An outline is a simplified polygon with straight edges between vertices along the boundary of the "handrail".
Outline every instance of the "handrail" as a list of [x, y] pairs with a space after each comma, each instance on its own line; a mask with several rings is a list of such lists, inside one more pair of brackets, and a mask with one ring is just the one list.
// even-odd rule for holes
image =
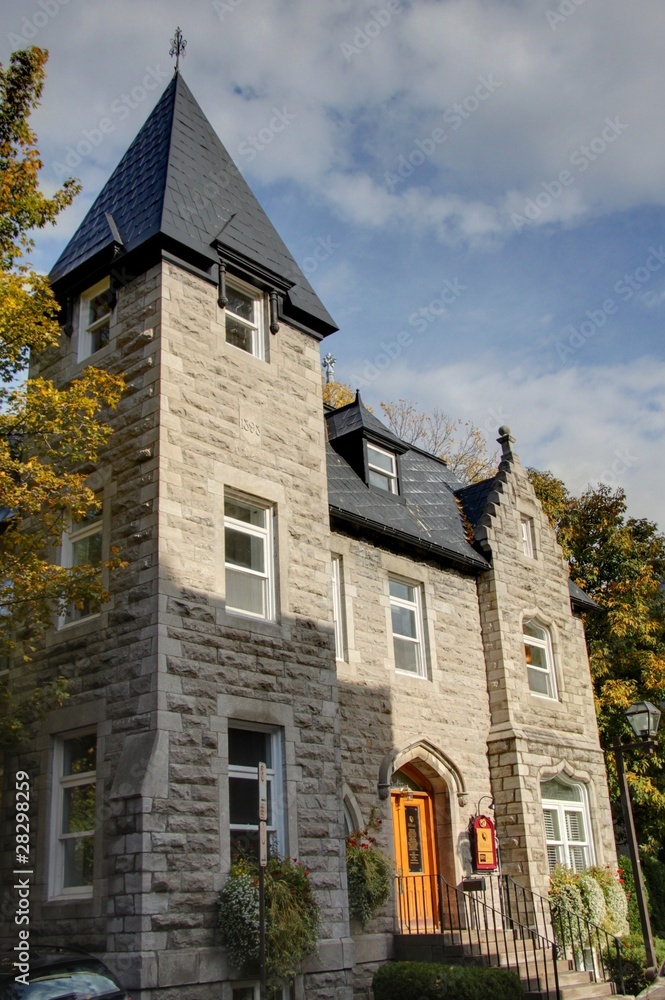
[[487, 965], [494, 964], [515, 971], [526, 985], [529, 992], [543, 992], [548, 998], [560, 1000], [557, 960], [557, 943], [516, 919], [516, 915], [508, 916], [503, 908], [493, 907], [481, 898], [482, 893], [468, 892], [449, 884], [442, 875], [395, 875], [398, 926], [402, 934], [435, 934], [440, 937], [443, 949], [460, 948], [462, 959], [470, 958]]
[[[574, 963], [577, 971], [593, 971], [595, 977], [599, 978], [595, 961], [599, 961], [602, 981], [610, 981], [613, 977], [612, 970], [607, 968], [606, 957], [614, 947], [617, 959], [617, 985], [623, 995], [624, 983], [621, 954], [623, 946], [620, 939], [593, 922], [574, 913], [563, 904], [562, 909], [565, 914], [555, 912], [551, 899], [517, 883], [511, 876], [503, 875], [500, 880], [508, 887], [512, 887], [517, 903], [517, 909], [519, 915], [519, 895], [521, 895], [525, 912], [530, 896], [532, 903], [532, 911], [537, 919], [538, 905], [533, 905], [533, 901], [539, 901], [542, 917], [547, 912], [556, 943], [561, 957], [569, 957]], [[592, 952], [592, 970], [586, 970], [585, 952]], [[506, 894], [510, 901], [510, 891]]]

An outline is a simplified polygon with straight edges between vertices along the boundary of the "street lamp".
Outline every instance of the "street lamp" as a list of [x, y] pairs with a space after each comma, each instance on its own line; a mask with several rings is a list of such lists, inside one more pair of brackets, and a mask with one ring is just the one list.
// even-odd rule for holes
[[640, 702], [630, 707], [625, 714], [639, 742], [622, 744], [618, 736], [613, 737], [613, 746], [616, 762], [623, 816], [630, 859], [632, 865], [636, 896], [646, 954], [646, 968], [653, 971], [654, 979], [658, 974], [658, 962], [656, 957], [641, 869], [630, 797], [625, 772], [623, 755], [626, 750], [637, 749], [646, 749], [652, 754], [657, 744], [654, 738], [657, 734], [661, 713], [651, 702]]

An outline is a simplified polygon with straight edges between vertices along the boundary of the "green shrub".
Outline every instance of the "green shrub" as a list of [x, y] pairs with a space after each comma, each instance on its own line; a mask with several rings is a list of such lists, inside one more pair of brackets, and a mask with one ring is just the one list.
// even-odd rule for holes
[[589, 921], [611, 934], [619, 936], [628, 932], [628, 903], [621, 877], [621, 871], [615, 873], [608, 868], [591, 867], [578, 874], [565, 866], [557, 865], [551, 875], [549, 896], [557, 941], [567, 949], [579, 943], [579, 933], [582, 928], [582, 921]]
[[620, 870], [613, 871], [607, 866], [603, 868], [594, 866], [587, 870], [598, 883], [604, 894], [606, 909], [605, 919], [600, 923], [604, 930], [615, 936], [622, 936], [629, 933], [629, 929], [627, 917], [628, 907], [628, 902]]
[[378, 969], [373, 978], [373, 988], [375, 1000], [489, 1000], [521, 1000], [524, 994], [518, 975], [504, 969], [440, 965], [434, 963], [396, 962], [386, 964]]
[[642, 869], [645, 886], [648, 892], [650, 903], [649, 910], [654, 934], [665, 937], [665, 864], [654, 857], [643, 857], [642, 862]]
[[[622, 879], [628, 902], [628, 908], [627, 917], [631, 935], [641, 935], [641, 926], [635, 891], [632, 866], [629, 858], [625, 856], [619, 856], [618, 861], [621, 880]], [[647, 907], [650, 911], [649, 887], [645, 883], [645, 892]]]
[[[649, 985], [649, 981], [644, 974], [646, 959], [645, 950], [641, 933], [625, 937], [622, 941], [622, 952], [621, 956], [624, 981], [624, 992], [629, 995], [636, 995]], [[615, 982], [619, 987], [618, 964], [615, 949], [604, 955], [605, 964], [610, 971]], [[665, 940], [655, 937], [654, 944], [659, 966], [665, 959]]]

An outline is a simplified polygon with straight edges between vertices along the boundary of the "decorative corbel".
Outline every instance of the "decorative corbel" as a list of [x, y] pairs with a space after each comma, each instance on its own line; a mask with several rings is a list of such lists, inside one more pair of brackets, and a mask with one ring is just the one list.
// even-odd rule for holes
[[270, 330], [271, 334], [275, 334], [280, 330], [278, 319], [278, 298], [276, 290], [272, 290], [269, 294], [270, 310]]

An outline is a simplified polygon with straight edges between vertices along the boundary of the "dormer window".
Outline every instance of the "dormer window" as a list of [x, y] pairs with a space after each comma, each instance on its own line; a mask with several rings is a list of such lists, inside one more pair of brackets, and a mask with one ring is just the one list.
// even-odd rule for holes
[[226, 284], [225, 331], [226, 342], [258, 358], [265, 359], [264, 308], [263, 295], [250, 287], [235, 281], [228, 280]]
[[394, 494], [398, 493], [397, 463], [395, 454], [368, 443], [367, 447], [368, 463], [368, 479], [370, 485]]
[[110, 281], [106, 278], [82, 294], [80, 299], [79, 322], [79, 345], [78, 356], [79, 362], [100, 350], [109, 343], [112, 307]]

